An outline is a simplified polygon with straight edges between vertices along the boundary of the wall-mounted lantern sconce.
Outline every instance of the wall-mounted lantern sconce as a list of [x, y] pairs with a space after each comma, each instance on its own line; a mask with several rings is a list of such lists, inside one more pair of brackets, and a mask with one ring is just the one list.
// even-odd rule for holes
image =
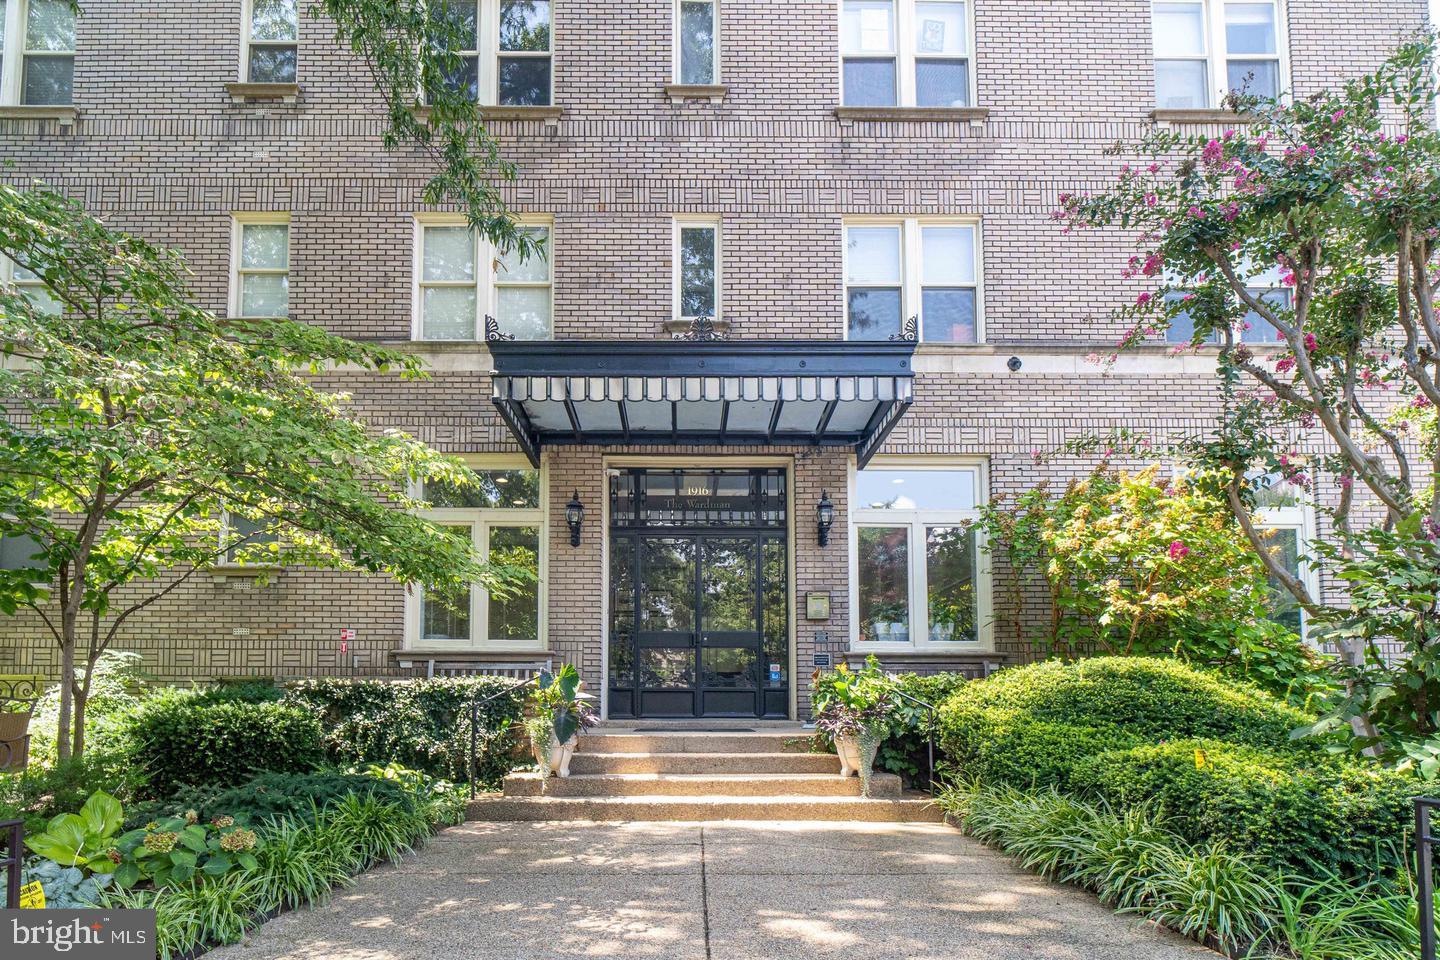
[[581, 527], [584, 515], [584, 508], [578, 498], [578, 491], [574, 491], [565, 508], [565, 519], [570, 532], [570, 542], [572, 547], [579, 547], [580, 541]]
[[828, 545], [830, 531], [834, 520], [834, 506], [828, 496], [828, 491], [822, 491], [822, 496], [817, 506], [818, 543], [822, 547]]

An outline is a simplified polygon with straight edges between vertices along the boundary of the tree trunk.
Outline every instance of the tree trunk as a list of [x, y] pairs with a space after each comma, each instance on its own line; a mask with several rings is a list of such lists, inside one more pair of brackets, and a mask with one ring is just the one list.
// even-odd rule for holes
[[60, 699], [56, 738], [58, 759], [62, 761], [69, 759], [71, 755], [71, 742], [73, 689], [75, 658], [75, 632], [73, 619], [67, 616], [62, 628], [61, 661], [59, 684], [60, 688]]

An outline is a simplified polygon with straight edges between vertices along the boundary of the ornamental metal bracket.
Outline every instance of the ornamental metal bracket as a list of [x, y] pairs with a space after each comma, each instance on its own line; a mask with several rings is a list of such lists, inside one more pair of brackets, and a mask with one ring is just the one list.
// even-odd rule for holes
[[918, 316], [913, 316], [904, 321], [900, 332], [889, 336], [889, 341], [918, 342], [919, 336], [919, 327]]
[[487, 315], [484, 318], [484, 333], [486, 342], [501, 341], [512, 341], [516, 339], [514, 334], [501, 333], [498, 322], [494, 317]]
[[688, 329], [684, 332], [675, 335], [674, 339], [687, 341], [706, 342], [729, 341], [729, 333], [718, 330], [712, 317], [697, 317], [692, 320]]

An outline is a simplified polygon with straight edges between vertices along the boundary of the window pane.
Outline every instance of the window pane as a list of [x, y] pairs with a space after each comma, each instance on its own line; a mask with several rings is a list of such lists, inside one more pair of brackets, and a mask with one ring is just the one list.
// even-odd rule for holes
[[976, 546], [973, 528], [958, 526], [926, 527], [926, 563], [928, 639], [932, 641], [972, 641], [976, 639]]
[[1226, 46], [1228, 54], [1276, 54], [1277, 48], [1274, 9], [1271, 3], [1228, 3], [1225, 10], [1226, 24]]
[[478, 50], [478, 4], [472, 0], [446, 0], [437, 12], [442, 22], [448, 21], [449, 32], [455, 35], [451, 37], [442, 35], [439, 39], [440, 44], [447, 47], [456, 44], [453, 48], [458, 51]]
[[975, 284], [974, 241], [974, 228], [967, 226], [922, 227], [922, 281], [925, 285], [950, 286], [971, 285]]
[[[538, 581], [530, 580], [519, 585], [507, 598], [488, 597], [488, 639], [497, 640], [534, 642], [539, 638], [538, 622], [539, 616]], [[518, 567], [538, 576], [539, 527], [524, 527], [492, 527], [489, 538], [489, 561], [494, 563]]]
[[735, 648], [705, 648], [702, 652], [702, 682], [705, 687], [728, 689], [755, 689], [758, 685], [758, 669], [757, 651], [752, 647]]
[[29, 0], [25, 47], [27, 51], [75, 51], [75, 17], [68, 0]]
[[965, 17], [966, 13], [965, 3], [939, 2], [917, 2], [915, 6], [915, 23], [916, 27], [915, 50], [917, 54], [940, 54], [952, 56], [962, 56], [967, 53], [968, 42]]
[[528, 256], [522, 263], [518, 251], [510, 251], [499, 256], [500, 267], [497, 272], [497, 279], [501, 281], [530, 282], [548, 282], [550, 277], [549, 268], [548, 227], [522, 227], [519, 232], [540, 242], [542, 246], [542, 253]]
[[29, 301], [37, 312], [47, 315], [58, 316], [63, 312], [63, 303], [42, 284], [24, 284], [17, 286], [17, 291]]
[[[1271, 619], [1288, 627], [1297, 633], [1301, 631], [1303, 620], [1302, 611], [1297, 600], [1280, 582], [1275, 576], [1270, 575], [1270, 613]], [[1301, 573], [1299, 554], [1299, 531], [1293, 528], [1285, 529], [1269, 530], [1269, 538], [1264, 542], [1272, 557], [1278, 558], [1282, 567], [1297, 578]]]
[[1227, 78], [1229, 89], [1268, 99], [1275, 99], [1279, 93], [1279, 74], [1278, 63], [1273, 60], [1230, 60], [1227, 65], [1228, 71]]
[[716, 230], [712, 227], [681, 227], [680, 232], [680, 313], [682, 317], [714, 316], [716, 307], [716, 241]]
[[435, 508], [539, 508], [539, 471], [526, 469], [506, 470], [491, 470], [479, 469], [474, 471], [479, 481], [474, 487], [459, 488], [437, 482], [426, 482], [423, 493], [425, 499]]
[[476, 336], [477, 311], [476, 292], [473, 287], [448, 288], [426, 288], [422, 290], [422, 338], [429, 340], [475, 340]]
[[499, 103], [503, 105], [524, 106], [534, 105], [541, 106], [550, 104], [550, 57], [529, 57], [517, 58], [501, 57], [499, 67]]
[[252, 11], [251, 40], [297, 40], [298, 13], [296, 0], [253, 0]]
[[714, 55], [715, 49], [714, 4], [710, 2], [689, 2], [680, 3], [680, 82], [686, 84], [714, 84]]
[[974, 470], [904, 470], [865, 469], [857, 473], [856, 509], [893, 509], [970, 510], [976, 507], [976, 474]]
[[550, 50], [550, 0], [502, 0], [500, 19], [500, 50], [538, 52]]
[[934, 342], [974, 343], [977, 338], [975, 310], [976, 302], [976, 292], [974, 288], [950, 288], [928, 287], [922, 290], [922, 311], [923, 341]]
[[448, 91], [461, 94], [466, 98], [473, 101], [478, 99], [478, 56], [469, 56], [461, 59], [459, 63], [451, 69], [447, 70], [441, 80], [442, 86]]
[[502, 287], [497, 290], [497, 319], [501, 332], [523, 340], [548, 339], [550, 335], [551, 321], [550, 291], [548, 287], [539, 288], [527, 287]]
[[283, 317], [289, 314], [288, 295], [288, 276], [272, 274], [242, 275], [241, 282], [240, 315], [244, 317]]
[[641, 685], [653, 688], [689, 688], [694, 686], [694, 655], [690, 649], [656, 648], [646, 648], [641, 651]]
[[908, 642], [910, 638], [908, 601], [909, 593], [908, 527], [860, 527], [857, 531], [858, 555], [860, 641]]
[[[1169, 327], [1166, 332], [1166, 341], [1172, 343], [1190, 343], [1194, 335], [1194, 320], [1188, 310], [1183, 310], [1173, 316]], [[1180, 300], [1186, 295], [1181, 292], [1175, 291], [1166, 295], [1166, 303], [1173, 303]], [[1217, 338], [1213, 335], [1206, 339], [1210, 342], [1216, 342]]]
[[240, 269], [274, 269], [283, 270], [288, 268], [288, 224], [243, 224], [242, 230]]
[[756, 543], [752, 540], [708, 539], [702, 541], [702, 566], [701, 571], [702, 597], [701, 630], [705, 633], [735, 631], [753, 633], [756, 629], [756, 576], [757, 570]]
[[896, 226], [884, 226], [870, 227], [852, 226], [847, 229], [847, 284], [899, 284], [901, 279], [900, 228]]
[[901, 331], [901, 291], [897, 288], [851, 288], [848, 292], [848, 319], [850, 340], [885, 340]]
[[844, 80], [843, 101], [846, 106], [894, 106], [897, 102], [895, 64], [894, 59], [864, 59], [848, 58], [843, 62]]
[[1208, 107], [1207, 72], [1205, 61], [1156, 61], [1157, 106], [1163, 109], [1198, 109]]
[[889, 53], [894, 51], [893, 20], [893, 3], [888, 0], [845, 0], [842, 15], [842, 51], [846, 53]]
[[[782, 540], [766, 539], [763, 548], [763, 585], [762, 608], [763, 647], [766, 668], [763, 673], [767, 687], [784, 687], [788, 682], [788, 642], [789, 628], [787, 591], [788, 585], [785, 546]], [[779, 676], [771, 674], [778, 664]]]
[[24, 72], [22, 96], [23, 102], [30, 105], [67, 105], [73, 103], [73, 56], [26, 56], [24, 60]]
[[0, 536], [0, 569], [7, 570], [35, 569], [46, 567], [45, 559], [39, 555], [44, 547], [36, 538], [21, 534]]
[[963, 107], [969, 105], [969, 69], [967, 60], [922, 60], [916, 61], [916, 89], [917, 107]]
[[[1249, 310], [1243, 320], [1240, 340], [1245, 343], [1260, 344], [1282, 342], [1283, 338], [1277, 329], [1257, 312]], [[1251, 294], [1263, 302], [1274, 307], [1278, 310], [1289, 310], [1291, 303], [1291, 290], [1282, 288], [1269, 290], [1255, 289], [1250, 290]]]
[[227, 513], [225, 518], [226, 526], [226, 559], [231, 562], [258, 563], [266, 561], [266, 546], [278, 542], [278, 536], [271, 527], [269, 521], [249, 518], [239, 514]]
[[455, 226], [451, 227], [425, 227], [424, 232], [424, 246], [422, 272], [422, 281], [475, 281], [475, 245], [473, 236], [468, 227]]
[[[635, 588], [634, 579], [635, 539], [627, 537], [612, 538], [610, 553], [610, 607], [609, 680], [611, 687], [630, 687], [634, 681]], [[616, 709], [612, 702], [611, 710]]]
[[254, 83], [295, 83], [297, 78], [297, 47], [267, 46], [251, 46], [248, 80]]
[[1156, 2], [1153, 9], [1153, 50], [1156, 58], [1202, 56], [1206, 54], [1204, 15], [1204, 4], [1199, 2]]
[[[426, 587], [422, 593], [421, 638], [425, 640], [471, 640], [470, 589], [467, 585], [447, 588]], [[470, 526], [454, 526], [443, 528], [446, 534], [462, 541], [470, 539], [472, 535]]]

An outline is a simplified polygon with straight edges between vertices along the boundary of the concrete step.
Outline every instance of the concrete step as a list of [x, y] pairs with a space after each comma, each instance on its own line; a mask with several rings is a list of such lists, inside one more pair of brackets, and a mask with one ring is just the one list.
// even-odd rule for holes
[[616, 731], [588, 732], [580, 737], [577, 753], [629, 754], [682, 753], [694, 754], [711, 753], [808, 753], [810, 742], [807, 735], [798, 730], [712, 733], [640, 733]]
[[586, 798], [546, 796], [534, 797], [486, 796], [470, 802], [466, 819], [480, 821], [691, 821], [730, 820], [906, 822], [943, 822], [943, 813], [925, 794], [907, 793], [900, 798], [820, 797], [766, 797], [744, 798], [717, 796], [693, 797], [645, 796]]
[[[838, 773], [820, 774], [662, 774], [648, 773], [575, 775], [572, 769], [572, 776], [565, 778], [554, 777], [544, 783], [537, 772], [512, 774], [504, 779], [504, 795], [508, 797], [533, 797], [537, 796], [598, 798], [639, 796], [702, 797], [860, 797], [861, 789], [859, 777], [840, 777]], [[902, 792], [900, 779], [892, 774], [874, 773], [871, 783], [871, 797], [899, 798]]]
[[839, 773], [839, 760], [835, 755], [820, 753], [659, 753], [653, 754], [593, 753], [582, 750], [573, 755], [570, 769], [573, 774], [596, 774], [663, 773], [684, 774], [791, 773]]

